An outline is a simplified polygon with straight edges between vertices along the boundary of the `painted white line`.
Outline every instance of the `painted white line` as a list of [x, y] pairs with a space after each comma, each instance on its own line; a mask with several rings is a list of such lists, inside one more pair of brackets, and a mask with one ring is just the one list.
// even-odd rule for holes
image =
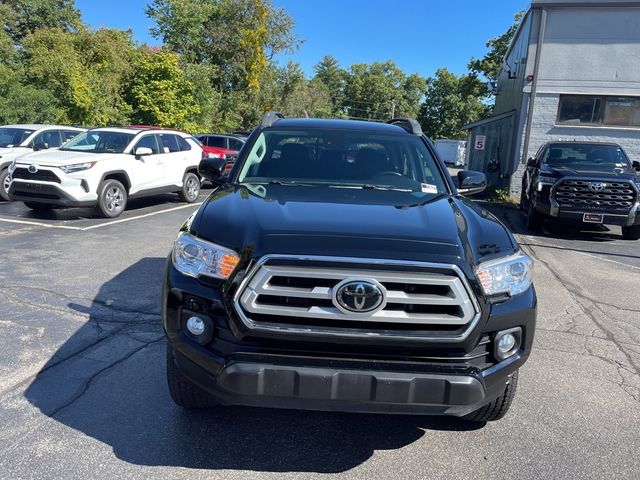
[[49, 228], [54, 228], [74, 230], [82, 230], [82, 227], [77, 227], [61, 225], [53, 225], [39, 222], [35, 222], [23, 220], [17, 220], [0, 218], [0, 221], [3, 222], [20, 224], [38, 226]]
[[578, 251], [574, 252], [585, 256], [586, 256], [601, 260], [607, 262], [612, 263], [633, 269], [640, 270], [640, 267], [633, 265], [626, 264], [621, 262], [602, 257], [600, 256]]
[[179, 210], [191, 207], [196, 207], [202, 204], [203, 202], [195, 203], [189, 204], [149, 213], [128, 218], [122, 219], [82, 228], [73, 227], [83, 231], [91, 230], [108, 226], [116, 224], [149, 217], [161, 214]]

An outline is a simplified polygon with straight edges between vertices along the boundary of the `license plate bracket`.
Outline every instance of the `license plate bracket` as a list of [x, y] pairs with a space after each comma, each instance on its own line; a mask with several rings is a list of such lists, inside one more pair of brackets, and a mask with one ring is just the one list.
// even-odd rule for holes
[[602, 224], [604, 219], [604, 215], [599, 213], [590, 213], [588, 212], [583, 214], [583, 222], [587, 223], [591, 223]]

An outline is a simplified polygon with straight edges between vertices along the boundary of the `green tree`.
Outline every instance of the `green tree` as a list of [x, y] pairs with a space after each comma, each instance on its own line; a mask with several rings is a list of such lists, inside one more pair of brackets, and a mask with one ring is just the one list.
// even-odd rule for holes
[[195, 91], [193, 83], [186, 77], [185, 72], [180, 66], [180, 60], [177, 54], [165, 50], [155, 51], [143, 47], [135, 56], [135, 71], [128, 89], [127, 97], [133, 109], [132, 121], [136, 123], [175, 128], [188, 131], [198, 130], [197, 118], [201, 113], [200, 107], [195, 100]]
[[329, 96], [332, 104], [331, 114], [335, 116], [340, 116], [344, 114], [345, 87], [347, 76], [347, 71], [340, 67], [336, 58], [326, 54], [314, 68], [315, 74], [313, 80], [316, 85], [315, 89], [324, 90], [326, 95]]
[[10, 16], [0, 16], [3, 21], [5, 30], [15, 43], [21, 43], [26, 36], [41, 29], [50, 28], [57, 28], [67, 32], [77, 31], [82, 25], [80, 13], [75, 7], [75, 0], [3, 0], [3, 2], [11, 11]]
[[460, 130], [462, 126], [488, 115], [490, 109], [482, 100], [478, 90], [477, 80], [474, 76], [464, 75], [459, 77], [445, 68], [437, 69], [435, 77], [429, 78], [424, 101], [421, 106], [418, 119], [427, 135], [432, 139], [445, 138], [455, 138], [462, 139], [466, 138], [466, 132]]
[[472, 76], [481, 76], [491, 81], [495, 81], [501, 70], [504, 58], [507, 52], [513, 38], [523, 18], [525, 12], [524, 10], [515, 14], [514, 19], [514, 23], [509, 27], [505, 33], [487, 41], [486, 46], [489, 50], [482, 59], [472, 58], [468, 65], [468, 68]]
[[293, 22], [285, 10], [273, 7], [270, 0], [153, 0], [147, 9], [147, 15], [157, 23], [151, 32], [158, 38], [162, 39], [166, 47], [182, 55], [186, 63], [206, 63], [217, 67], [218, 76], [212, 79], [212, 84], [222, 91], [259, 89], [259, 80], [266, 72], [268, 64], [276, 54], [296, 48], [299, 42], [293, 31]]
[[131, 66], [134, 47], [131, 32], [109, 29], [101, 29], [95, 32], [83, 29], [77, 32], [69, 32], [56, 28], [37, 30], [24, 38], [23, 45], [24, 73], [23, 83], [51, 93], [56, 100], [57, 104], [65, 113], [60, 120], [66, 123], [92, 125], [99, 126], [113, 124], [122, 124], [128, 122], [131, 109], [122, 96], [124, 80], [132, 74]]
[[426, 86], [426, 80], [416, 74], [407, 77], [391, 60], [383, 63], [377, 62], [370, 64], [358, 64], [351, 66], [346, 81], [344, 91], [345, 99], [343, 104], [349, 117], [371, 120], [382, 120], [389, 119], [392, 115], [401, 116], [416, 117], [419, 110], [419, 101]]

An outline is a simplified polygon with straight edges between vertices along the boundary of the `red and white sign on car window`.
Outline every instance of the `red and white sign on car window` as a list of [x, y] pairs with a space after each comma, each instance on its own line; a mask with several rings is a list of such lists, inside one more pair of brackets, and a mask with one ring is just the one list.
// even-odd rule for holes
[[475, 150], [485, 150], [486, 136], [482, 135], [477, 135], [475, 138]]

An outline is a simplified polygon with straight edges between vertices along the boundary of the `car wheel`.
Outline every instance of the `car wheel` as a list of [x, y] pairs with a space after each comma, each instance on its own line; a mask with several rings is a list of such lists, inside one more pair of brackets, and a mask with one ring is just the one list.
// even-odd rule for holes
[[527, 220], [526, 225], [528, 229], [534, 231], [538, 231], [542, 230], [544, 217], [535, 208], [535, 203], [534, 199], [529, 199], [527, 213]]
[[10, 178], [9, 176], [8, 169], [3, 169], [5, 170], [0, 171], [0, 199], [7, 201], [11, 201], [8, 193], [9, 191]]
[[198, 176], [191, 172], [185, 174], [183, 181], [183, 188], [179, 193], [179, 197], [182, 202], [193, 203], [197, 201], [199, 197], [201, 185], [201, 182]]
[[622, 229], [622, 234], [624, 239], [629, 240], [639, 240], [640, 238], [640, 225], [636, 225], [634, 226], [623, 226]]
[[43, 211], [50, 210], [54, 207], [53, 206], [49, 204], [45, 204], [32, 202], [24, 202], [25, 206], [30, 209], [36, 211]]
[[518, 378], [518, 370], [512, 374], [503, 394], [488, 404], [462, 418], [466, 420], [476, 422], [482, 422], [495, 421], [503, 418], [509, 409], [516, 395]]
[[109, 218], [115, 218], [122, 214], [126, 207], [127, 201], [127, 192], [122, 183], [114, 179], [110, 179], [103, 182], [99, 189], [98, 200], [98, 209], [102, 216]]
[[186, 409], [200, 409], [213, 407], [218, 404], [213, 397], [184, 377], [175, 364], [175, 356], [173, 348], [167, 342], [166, 357], [166, 368], [167, 380], [170, 394], [174, 402], [178, 405]]

